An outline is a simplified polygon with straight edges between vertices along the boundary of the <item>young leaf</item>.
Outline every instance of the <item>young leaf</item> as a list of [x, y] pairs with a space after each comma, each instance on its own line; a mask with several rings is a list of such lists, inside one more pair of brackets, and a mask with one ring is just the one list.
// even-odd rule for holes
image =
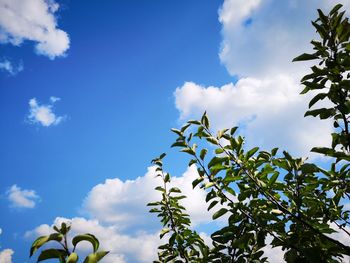
[[97, 238], [93, 235], [88, 233], [86, 234], [78, 235], [73, 238], [72, 243], [75, 248], [79, 242], [83, 241], [87, 241], [91, 243], [93, 247], [93, 251], [95, 252], [97, 251], [99, 246], [99, 242]]
[[204, 148], [203, 148], [200, 153], [200, 159], [203, 160], [204, 160], [206, 153], [207, 155], [208, 150]]
[[110, 252], [108, 251], [98, 251], [100, 252], [93, 253], [89, 255], [85, 258], [84, 263], [96, 263], [98, 262], [105, 256]]
[[77, 253], [73, 252], [73, 254], [72, 252], [68, 258], [66, 263], [77, 263], [78, 261], [78, 257]]
[[38, 250], [41, 246], [50, 241], [55, 241], [59, 242], [63, 239], [63, 235], [59, 233], [54, 233], [48, 236], [43, 236], [39, 237], [34, 241], [30, 250], [30, 257], [34, 254], [36, 250]]

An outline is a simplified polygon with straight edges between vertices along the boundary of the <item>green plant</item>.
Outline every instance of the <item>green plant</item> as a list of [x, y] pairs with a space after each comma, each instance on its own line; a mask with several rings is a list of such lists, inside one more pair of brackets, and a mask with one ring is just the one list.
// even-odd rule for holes
[[60, 228], [54, 226], [53, 229], [56, 232], [46, 236], [41, 236], [36, 239], [33, 243], [30, 250], [30, 257], [32, 257], [35, 252], [44, 245], [51, 241], [56, 241], [60, 246], [60, 248], [51, 248], [41, 251], [38, 257], [37, 262], [52, 259], [58, 259], [60, 263], [76, 263], [79, 259], [78, 255], [75, 251], [77, 246], [79, 242], [83, 241], [87, 241], [91, 243], [93, 248], [93, 253], [92, 253], [85, 257], [84, 263], [95, 263], [100, 261], [105, 255], [109, 253], [108, 251], [98, 251], [99, 245], [99, 241], [94, 235], [90, 234], [84, 234], [73, 237], [72, 242], [73, 247], [72, 252], [69, 248], [68, 244], [67, 235], [70, 230], [71, 226], [66, 224], [67, 223], [62, 223]]
[[[318, 101], [327, 99], [330, 107], [326, 108], [310, 109], [304, 116], [313, 116], [322, 119], [333, 119], [335, 131], [332, 135], [332, 148], [316, 147], [311, 151], [330, 157], [330, 170], [324, 169], [302, 158], [294, 158], [284, 150], [281, 154], [277, 148], [265, 152], [256, 147], [247, 150], [244, 146], [244, 138], [236, 134], [238, 128], [224, 129], [213, 134], [206, 112], [200, 120], [190, 120], [180, 129], [171, 129], [178, 136], [172, 147], [178, 147], [191, 157], [188, 165], [197, 165], [198, 177], [192, 182], [193, 188], [199, 187], [205, 191], [208, 210], [215, 209], [213, 220], [226, 216], [226, 225], [211, 235], [212, 244], [208, 245], [190, 227], [190, 219], [180, 201], [184, 197], [179, 189], [167, 189], [172, 177], [162, 171], [164, 154], [153, 161], [157, 168], [157, 175], [163, 179], [163, 185], [156, 188], [162, 195], [162, 200], [148, 204], [155, 207], [150, 211], [158, 214], [164, 227], [159, 237], [170, 236], [166, 243], [159, 247], [159, 262], [265, 262], [269, 260], [264, 255], [263, 249], [266, 245], [266, 239], [270, 238], [272, 247], [280, 247], [284, 252], [284, 259], [288, 262], [340, 262], [345, 255], [350, 256], [350, 248], [331, 235], [339, 231], [350, 237], [349, 226], [349, 212], [343, 204], [349, 203], [350, 185], [350, 142], [349, 125], [350, 103], [350, 25], [344, 11], [340, 12], [342, 5], [336, 5], [327, 16], [318, 9], [319, 18], [312, 23], [320, 37], [320, 41], [311, 41], [315, 52], [311, 54], [302, 54], [293, 61], [318, 60], [317, 65], [311, 67], [312, 73], [305, 76], [301, 81], [305, 87], [302, 94], [312, 91], [316, 93], [309, 103], [309, 108], [313, 107]], [[209, 145], [209, 150], [202, 145]]]

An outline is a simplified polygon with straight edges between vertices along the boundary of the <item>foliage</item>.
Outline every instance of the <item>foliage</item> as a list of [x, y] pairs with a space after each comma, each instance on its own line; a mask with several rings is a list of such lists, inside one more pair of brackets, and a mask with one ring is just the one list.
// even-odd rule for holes
[[[263, 250], [268, 242], [274, 247], [280, 247], [284, 252], [284, 259], [288, 262], [340, 262], [345, 255], [350, 256], [350, 247], [340, 242], [332, 234], [336, 232], [342, 232], [349, 237], [349, 213], [343, 205], [349, 201], [350, 187], [350, 142], [349, 125], [350, 103], [350, 25], [340, 5], [336, 5], [327, 16], [318, 9], [319, 18], [312, 23], [320, 37], [320, 41], [311, 41], [315, 52], [311, 54], [302, 54], [293, 61], [317, 60], [318, 64], [310, 68], [312, 72], [304, 77], [301, 81], [305, 88], [302, 93], [312, 92], [316, 94], [311, 100], [305, 116], [311, 116], [333, 120], [335, 130], [332, 134], [332, 148], [315, 147], [311, 151], [330, 157], [330, 169], [326, 170], [302, 158], [295, 158], [285, 151], [281, 152], [276, 148], [269, 151], [263, 151], [258, 148], [246, 149], [243, 136], [236, 135], [238, 128], [225, 129], [213, 134], [206, 112], [200, 120], [190, 120], [180, 130], [171, 129], [178, 136], [172, 147], [177, 147], [191, 157], [189, 165], [197, 165], [198, 177], [192, 182], [193, 188], [199, 187], [205, 191], [208, 210], [214, 210], [213, 219], [225, 218], [226, 224], [211, 235], [212, 244], [206, 244], [203, 240], [190, 226], [190, 219], [180, 201], [184, 197], [179, 189], [169, 188], [172, 179], [169, 174], [163, 172], [163, 154], [153, 161], [157, 168], [157, 175], [163, 179], [163, 185], [156, 188], [162, 195], [162, 200], [148, 204], [155, 207], [149, 212], [156, 213], [164, 226], [159, 238], [168, 238], [165, 244], [159, 247], [158, 262], [268, 262]], [[327, 108], [311, 109], [319, 100], [326, 100]], [[208, 145], [210, 151], [206, 148], [202, 145]]]
[[62, 223], [60, 228], [54, 226], [55, 233], [53, 233], [47, 236], [41, 236], [36, 239], [33, 243], [30, 250], [30, 258], [40, 248], [47, 243], [51, 241], [55, 241], [60, 244], [60, 248], [51, 248], [41, 251], [38, 257], [37, 262], [39, 262], [51, 259], [58, 259], [60, 263], [74, 263], [78, 262], [79, 257], [75, 251], [78, 244], [82, 241], [86, 241], [90, 242], [93, 248], [93, 253], [90, 254], [85, 258], [84, 263], [96, 263], [100, 261], [105, 255], [109, 253], [108, 251], [98, 251], [99, 245], [99, 241], [94, 235], [90, 234], [84, 234], [73, 237], [72, 242], [73, 248], [71, 252], [68, 246], [67, 235], [70, 230], [71, 226], [66, 224], [67, 223]]

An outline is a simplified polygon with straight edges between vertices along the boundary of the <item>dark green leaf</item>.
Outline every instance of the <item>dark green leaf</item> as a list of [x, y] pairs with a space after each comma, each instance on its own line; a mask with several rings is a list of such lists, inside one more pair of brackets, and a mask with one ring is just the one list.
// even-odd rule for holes
[[220, 217], [227, 213], [229, 211], [225, 208], [221, 208], [221, 209], [214, 213], [212, 217], [213, 219], [214, 220], [215, 220]]
[[303, 54], [293, 59], [293, 62], [299, 61], [303, 61], [317, 59], [318, 57], [317, 55], [304, 53]]
[[46, 249], [48, 250], [42, 250], [37, 260], [37, 262], [40, 262], [48, 259], [52, 259], [56, 258], [60, 260], [60, 262], [65, 262], [63, 261], [67, 255], [66, 251], [62, 249]]

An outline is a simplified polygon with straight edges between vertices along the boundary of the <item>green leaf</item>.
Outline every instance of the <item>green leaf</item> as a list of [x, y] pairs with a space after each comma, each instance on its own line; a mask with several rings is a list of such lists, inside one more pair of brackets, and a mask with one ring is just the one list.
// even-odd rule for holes
[[311, 108], [314, 104], [320, 100], [322, 100], [328, 96], [328, 94], [326, 93], [320, 93], [318, 94], [312, 99], [311, 100], [309, 103], [309, 108]]
[[246, 153], [246, 158], [245, 156], [246, 160], [247, 160], [255, 154], [259, 149], [259, 147], [255, 147], [253, 148]]
[[215, 145], [218, 145], [218, 140], [216, 138], [212, 137], [207, 137], [206, 140], [211, 143]]
[[213, 200], [215, 201], [211, 202], [207, 209], [208, 211], [214, 207], [218, 202], [217, 200]]
[[94, 253], [93, 253], [89, 255], [85, 258], [84, 263], [96, 263], [100, 261], [103, 257], [109, 253], [109, 251], [102, 251]]
[[218, 149], [215, 149], [215, 154], [220, 154], [224, 153], [224, 149], [220, 148], [216, 148]]
[[180, 136], [183, 136], [183, 134], [180, 130], [173, 128], [170, 130]]
[[36, 250], [38, 250], [41, 246], [50, 241], [55, 241], [59, 242], [63, 239], [63, 235], [59, 233], [54, 233], [48, 236], [43, 236], [39, 237], [34, 241], [30, 250], [30, 257], [34, 254]]
[[165, 192], [165, 189], [163, 187], [159, 186], [158, 186], [154, 189], [161, 192]]
[[271, 177], [268, 184], [271, 186], [272, 185], [275, 183], [279, 175], [278, 171], [277, 173], [276, 171]]
[[207, 189], [215, 185], [215, 183], [213, 182], [209, 182], [207, 183], [206, 183], [204, 188]]
[[217, 164], [221, 164], [227, 160], [227, 157], [213, 157], [208, 164], [208, 166], [209, 168]]
[[186, 131], [187, 129], [191, 124], [189, 123], [185, 125], [181, 128], [181, 131], [182, 133]]
[[214, 221], [215, 220], [220, 217], [227, 213], [228, 211], [229, 210], [225, 208], [221, 208], [221, 209], [214, 213], [212, 217]]
[[281, 210], [277, 209], [273, 209], [272, 208], [271, 213], [278, 215], [284, 214], [283, 213]]
[[194, 188], [205, 179], [202, 177], [200, 177], [196, 179], [192, 182], [192, 187]]
[[210, 126], [210, 123], [207, 115], [205, 111], [201, 119], [201, 122], [208, 130]]
[[196, 120], [189, 120], [187, 123], [198, 125], [202, 124], [201, 123], [200, 121]]
[[195, 156], [195, 152], [193, 151], [194, 150], [188, 147], [181, 149], [181, 152], [184, 152], [189, 154], [193, 156]]
[[297, 57], [292, 60], [294, 62], [299, 61], [303, 61], [317, 59], [318, 57], [317, 55], [304, 53], [303, 54]]
[[230, 129], [230, 135], [233, 136], [236, 131], [237, 131], [238, 127], [234, 127]]
[[61, 224], [61, 228], [60, 232], [64, 235], [68, 232], [67, 224], [64, 222]]
[[83, 241], [87, 241], [91, 243], [93, 247], [93, 251], [95, 252], [97, 251], [99, 246], [99, 242], [97, 238], [94, 235], [87, 233], [86, 234], [78, 235], [73, 238], [72, 243], [75, 248], [79, 242]]
[[74, 251], [73, 254], [72, 252], [68, 258], [66, 263], [74, 263], [78, 262], [78, 256]]
[[207, 149], [203, 148], [200, 153], [200, 159], [203, 160], [204, 160], [205, 157], [208, 151]]
[[168, 228], [163, 228], [160, 233], [160, 238], [164, 238], [163, 237], [166, 233], [170, 232], [170, 229]]
[[181, 193], [181, 190], [179, 188], [175, 187], [171, 188], [169, 191], [169, 193], [173, 193], [171, 192], [176, 193]]
[[186, 142], [182, 141], [178, 141], [174, 143], [170, 146], [173, 147], [186, 147], [187, 146]]
[[168, 173], [166, 173], [164, 180], [165, 184], [166, 183], [170, 182], [170, 174]]
[[40, 262], [48, 259], [52, 259], [56, 258], [60, 260], [60, 262], [64, 262], [64, 260], [67, 255], [66, 251], [62, 249], [48, 249], [41, 251], [41, 252], [37, 260], [37, 262]]
[[322, 109], [317, 109], [308, 111], [304, 114], [305, 118], [307, 116], [311, 116], [315, 117], [319, 115], [320, 119], [326, 119], [335, 115], [336, 113], [336, 111], [332, 108], [326, 109], [328, 108], [320, 108]]
[[338, 4], [334, 6], [332, 10], [331, 10], [329, 14], [331, 15], [331, 16], [335, 13], [341, 8], [342, 8], [343, 5], [342, 4]]

